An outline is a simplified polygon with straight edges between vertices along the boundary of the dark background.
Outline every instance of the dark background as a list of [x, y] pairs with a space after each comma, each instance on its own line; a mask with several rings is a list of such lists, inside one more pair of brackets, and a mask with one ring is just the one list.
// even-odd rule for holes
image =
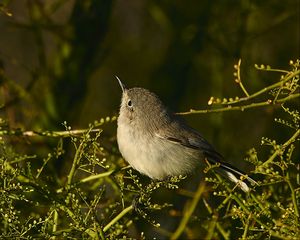
[[[39, 129], [58, 130], [62, 129], [61, 123], [66, 120], [73, 128], [85, 128], [88, 123], [100, 118], [117, 114], [121, 92], [114, 75], [118, 75], [127, 86], [139, 86], [147, 88], [157, 93], [167, 105], [175, 111], [185, 111], [191, 108], [200, 109], [208, 108], [207, 103], [210, 96], [224, 98], [244, 95], [234, 82], [233, 67], [240, 57], [242, 61], [242, 79], [249, 92], [254, 92], [278, 79], [279, 75], [259, 72], [253, 67], [255, 63], [269, 64], [273, 67], [287, 68], [289, 60], [293, 60], [299, 57], [299, 0], [277, 1], [273, 0], [261, 1], [175, 1], [106, 1], [41, 1], [29, 0], [27, 1], [9, 1], [0, 16], [0, 59], [7, 82], [2, 84], [1, 103], [6, 105], [0, 111], [7, 118], [12, 126], [35, 130]], [[251, 147], [259, 143], [260, 137], [268, 134], [268, 125], [274, 116], [274, 109], [258, 110], [189, 116], [185, 118], [222, 152], [229, 159], [239, 159]], [[113, 126], [105, 132], [109, 135], [115, 135], [116, 128]], [[270, 133], [281, 135], [285, 133]]]
[[[175, 111], [186, 111], [190, 109], [207, 109], [212, 107], [207, 105], [210, 96], [227, 97], [243, 96], [243, 92], [234, 81], [233, 66], [241, 58], [242, 81], [251, 94], [276, 81], [281, 74], [261, 72], [254, 69], [254, 64], [267, 64], [277, 68], [289, 69], [289, 61], [299, 58], [300, 34], [300, 0], [279, 1], [275, 0], [256, 1], [244, 0], [240, 1], [226, 0], [217, 1], [203, 0], [173, 1], [163, 0], [147, 1], [135, 0], [127, 1], [91, 0], [81, 1], [25, 0], [23, 1], [3, 1], [0, 14], [0, 66], [1, 70], [0, 95], [0, 115], [8, 121], [11, 127], [33, 130], [65, 130], [61, 123], [65, 121], [75, 129], [86, 128], [88, 124], [103, 117], [117, 115], [121, 94], [121, 90], [114, 76], [118, 75], [128, 87], [138, 86], [147, 88], [157, 93], [165, 103]], [[289, 138], [290, 132], [284, 128], [273, 128], [273, 119], [278, 116], [278, 107], [268, 107], [260, 109], [252, 109], [244, 112], [236, 111], [221, 113], [199, 114], [184, 117], [188, 122], [199, 131], [231, 162], [247, 171], [252, 168], [242, 160], [250, 148], [260, 146], [260, 140], [262, 136], [285, 140]], [[116, 123], [104, 127], [103, 136], [115, 143]]]

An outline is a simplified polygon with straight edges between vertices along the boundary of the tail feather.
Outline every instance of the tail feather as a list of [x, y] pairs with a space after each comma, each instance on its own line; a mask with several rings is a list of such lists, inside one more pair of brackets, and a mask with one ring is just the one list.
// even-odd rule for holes
[[219, 168], [221, 173], [222, 173], [228, 177], [231, 181], [235, 183], [245, 192], [249, 192], [250, 190], [249, 185], [248, 187], [247, 183], [250, 183], [250, 185], [257, 185], [257, 182], [250, 177], [245, 173], [241, 171], [227, 163], [221, 162], [223, 161], [218, 161], [211, 159], [206, 159], [212, 164], [216, 164], [216, 163], [220, 164]]

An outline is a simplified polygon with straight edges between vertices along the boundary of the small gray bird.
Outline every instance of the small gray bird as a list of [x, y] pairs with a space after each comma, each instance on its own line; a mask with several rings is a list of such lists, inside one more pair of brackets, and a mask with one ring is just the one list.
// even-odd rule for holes
[[127, 162], [135, 169], [141, 173], [148, 176], [153, 179], [161, 180], [170, 176], [183, 175], [193, 172], [201, 165], [205, 165], [205, 159], [212, 164], [219, 164], [218, 170], [239, 186], [243, 191], [248, 192], [249, 188], [247, 184], [241, 180], [241, 177], [252, 184], [256, 184], [256, 182], [245, 174], [234, 167], [223, 161], [223, 157], [195, 130], [187, 125], [179, 116], [171, 112], [161, 101], [155, 94], [143, 88], [133, 88], [127, 89], [117, 76], [118, 80], [123, 92], [118, 120], [117, 137], [120, 152]]

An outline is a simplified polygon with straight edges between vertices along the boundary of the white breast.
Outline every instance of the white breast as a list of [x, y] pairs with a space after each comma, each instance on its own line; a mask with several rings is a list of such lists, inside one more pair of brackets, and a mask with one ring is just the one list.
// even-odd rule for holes
[[194, 157], [189, 154], [190, 153], [185, 151], [185, 148], [158, 137], [140, 134], [134, 127], [128, 127], [128, 125], [122, 124], [119, 121], [118, 125], [117, 136], [119, 148], [121, 153], [127, 162], [136, 170], [154, 179], [163, 179], [169, 176], [184, 174], [193, 170], [197, 161], [199, 164], [199, 159], [191, 159]]
[[143, 174], [155, 179], [161, 179], [165, 177], [165, 174], [159, 162], [159, 158], [157, 155], [157, 151], [153, 151], [153, 145], [144, 137], [140, 134], [137, 133], [134, 129], [119, 123], [118, 125], [117, 136], [118, 141], [119, 149], [121, 153], [127, 162], [135, 169]]

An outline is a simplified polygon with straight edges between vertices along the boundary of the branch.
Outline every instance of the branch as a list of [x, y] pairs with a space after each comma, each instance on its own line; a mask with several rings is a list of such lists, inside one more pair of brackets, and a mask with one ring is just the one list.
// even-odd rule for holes
[[300, 74], [300, 70], [292, 72], [290, 74], [288, 73], [282, 80], [260, 90], [246, 97], [240, 98], [236, 100], [232, 101], [229, 103], [226, 104], [233, 104], [238, 103], [243, 101], [247, 101], [256, 97], [260, 95], [277, 87], [279, 87], [281, 86], [288, 81]]
[[103, 232], [104, 232], [108, 231], [111, 226], [113, 225], [124, 216], [129, 212], [132, 210], [133, 210], [133, 206], [131, 205], [126, 208], [121, 211], [123, 212], [121, 212], [113, 219], [103, 228]]
[[277, 156], [281, 154], [284, 149], [291, 144], [296, 141], [300, 134], [300, 130], [297, 130], [291, 138], [287, 141], [278, 149], [268, 158], [268, 160], [263, 163], [259, 166], [257, 167], [260, 168], [265, 167], [272, 162], [273, 162], [273, 161]]
[[198, 188], [190, 205], [186, 210], [182, 219], [178, 227], [174, 233], [172, 234], [171, 239], [174, 240], [178, 239], [182, 233], [186, 228], [186, 226], [190, 218], [195, 209], [196, 208], [201, 196], [203, 193], [205, 189], [205, 184], [201, 183], [200, 183]]
[[0, 136], [19, 136], [34, 137], [38, 136], [53, 137], [68, 137], [76, 135], [80, 135], [89, 132], [87, 133], [94, 132], [102, 132], [102, 129], [98, 128], [94, 128], [94, 127], [98, 127], [106, 123], [112, 122], [116, 121], [117, 118], [118, 117], [115, 116], [111, 117], [101, 118], [100, 121], [97, 121], [87, 129], [68, 130], [60, 131], [36, 131], [28, 130], [28, 131], [20, 129], [6, 129], [0, 130]]
[[219, 112], [236, 111], [242, 111], [247, 110], [251, 108], [262, 107], [273, 105], [280, 105], [280, 104], [293, 99], [298, 98], [300, 97], [300, 93], [296, 93], [298, 94], [292, 94], [284, 98], [279, 99], [274, 102], [271, 100], [270, 99], [266, 101], [244, 105], [238, 106], [234, 106], [228, 105], [230, 106], [214, 109], [208, 109], [198, 110], [190, 109], [190, 111], [186, 112], [175, 113], [178, 115], [201, 114], [199, 113], [215, 113]]

